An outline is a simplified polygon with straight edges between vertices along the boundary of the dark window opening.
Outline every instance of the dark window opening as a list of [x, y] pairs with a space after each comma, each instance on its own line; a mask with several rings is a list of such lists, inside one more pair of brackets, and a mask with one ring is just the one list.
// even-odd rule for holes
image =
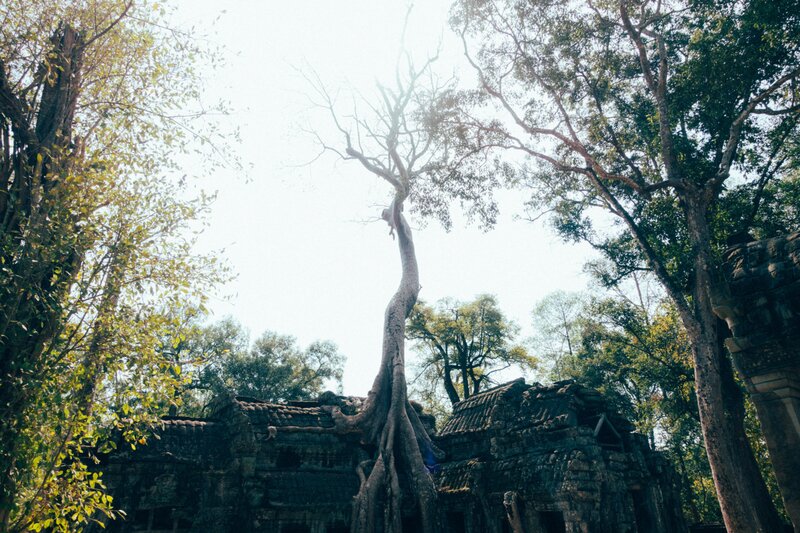
[[281, 533], [310, 533], [310, 527], [305, 524], [287, 524], [282, 526]]
[[159, 508], [153, 510], [153, 516], [151, 529], [164, 530], [173, 530], [173, 521], [171, 509], [167, 508]]
[[637, 533], [646, 533], [654, 530], [654, 521], [645, 497], [642, 490], [633, 490], [629, 492], [631, 493], [634, 509], [634, 515], [636, 526]]
[[326, 533], [349, 533], [350, 529], [349, 526], [342, 521], [337, 521], [328, 525], [326, 529]]
[[406, 516], [402, 518], [402, 531], [422, 531], [422, 524], [421, 519], [419, 515], [415, 514], [416, 515]]
[[276, 463], [276, 468], [292, 468], [290, 469], [298, 468], [302, 463], [300, 455], [292, 449], [288, 448], [284, 448], [279, 451], [277, 456]]
[[566, 525], [561, 511], [543, 511], [539, 513], [540, 523], [545, 533], [566, 533]]
[[604, 413], [599, 418], [595, 426], [594, 435], [601, 447], [614, 450], [624, 451], [623, 441], [620, 435], [608, 419]]
[[178, 530], [188, 530], [192, 528], [193, 522], [192, 520], [185, 518], [178, 518], [177, 521], [177, 526]]
[[449, 533], [466, 533], [466, 528], [465, 517], [463, 512], [451, 511], [446, 512], [446, 518], [448, 530]]
[[150, 524], [150, 520], [151, 510], [147, 509], [142, 510], [140, 509], [135, 512], [133, 519], [133, 525], [142, 525], [149, 528]]

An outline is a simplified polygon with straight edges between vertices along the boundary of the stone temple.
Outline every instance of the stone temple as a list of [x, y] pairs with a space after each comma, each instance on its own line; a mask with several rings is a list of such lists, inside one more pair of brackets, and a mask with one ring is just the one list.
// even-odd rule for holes
[[[481, 393], [455, 405], [453, 414], [435, 437], [437, 445], [447, 454], [432, 470], [438, 486], [442, 531], [453, 533], [660, 533], [685, 531], [674, 474], [659, 453], [650, 450], [644, 437], [632, 432], [632, 424], [607, 408], [599, 393], [569, 381], [547, 386], [516, 380]], [[349, 531], [352, 498], [360, 488], [357, 466], [372, 455], [360, 442], [358, 434], [336, 432], [330, 413], [334, 405], [346, 413], [356, 412], [362, 400], [325, 393], [318, 400], [276, 404], [245, 397], [217, 399], [208, 418], [165, 417], [158, 438], [133, 451], [118, 452], [104, 459], [104, 478], [117, 504], [128, 516], [106, 524], [107, 530], [123, 532], [216, 532], [341, 533]], [[403, 530], [414, 531], [415, 516], [407, 516]], [[433, 418], [423, 414], [424, 422], [433, 429]]]

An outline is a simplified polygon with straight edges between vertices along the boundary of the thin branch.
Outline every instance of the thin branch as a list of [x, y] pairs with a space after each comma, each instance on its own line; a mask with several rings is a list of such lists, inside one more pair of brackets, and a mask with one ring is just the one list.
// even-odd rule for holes
[[[466, 25], [461, 32], [462, 46], [467, 60], [478, 73], [482, 87], [488, 94], [496, 99], [520, 128], [531, 136], [543, 135], [556, 139], [584, 160], [601, 178], [605, 180], [622, 182], [635, 191], [642, 192], [641, 185], [629, 177], [617, 174], [608, 173], [589, 152], [585, 145], [581, 142], [572, 126], [570, 117], [564, 107], [560, 96], [533, 72], [534, 77], [550, 94], [559, 111], [570, 133], [569, 137], [555, 129], [532, 126], [521, 117], [506, 98], [501, 89], [492, 87], [489, 83], [482, 69], [475, 61], [470, 54], [466, 40]], [[535, 150], [523, 148], [532, 155], [546, 161], [563, 170], [576, 171], [585, 174], [585, 169], [573, 166], [567, 166]]]
[[667, 102], [666, 91], [668, 72], [667, 54], [666, 47], [663, 37], [659, 35], [654, 35], [657, 45], [659, 58], [658, 79], [656, 80], [652, 70], [646, 48], [641, 38], [641, 31], [634, 28], [628, 14], [626, 1], [621, 1], [620, 6], [620, 15], [624, 26], [638, 53], [641, 69], [647, 85], [654, 98], [658, 112], [659, 126], [659, 134], [661, 141], [664, 163], [668, 178], [677, 182], [678, 178], [677, 160], [675, 156]]
[[121, 14], [104, 29], [95, 35], [86, 42], [84, 46], [89, 47], [92, 43], [101, 38], [105, 35], [117, 25], [128, 13], [130, 9], [133, 5], [133, 0], [130, 0], [126, 5], [124, 9]]
[[800, 73], [800, 68], [788, 72], [779, 78], [763, 91], [749, 102], [745, 108], [737, 117], [731, 125], [722, 158], [716, 174], [706, 185], [706, 192], [707, 196], [715, 196], [723, 184], [730, 174], [730, 170], [739, 141], [742, 129], [745, 122], [758, 106], [773, 94], [787, 82], [795, 79]]
[[686, 324], [697, 324], [691, 309], [661, 260], [648, 241], [644, 233], [633, 218], [599, 179], [593, 176], [592, 180], [599, 191], [614, 207], [619, 213], [644, 255], [647, 262], [662, 283], [669, 296], [673, 301]]
[[779, 109], [773, 109], [767, 106], [763, 108], [757, 108], [753, 109], [752, 114], [759, 114], [773, 116], [777, 116], [789, 114], [796, 113], [800, 111], [800, 103], [795, 105], [787, 108]]

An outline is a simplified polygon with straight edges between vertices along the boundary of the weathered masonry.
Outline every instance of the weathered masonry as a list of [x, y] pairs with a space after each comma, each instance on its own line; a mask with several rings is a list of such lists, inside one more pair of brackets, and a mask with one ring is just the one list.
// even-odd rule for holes
[[[436, 438], [447, 458], [433, 469], [438, 483], [443, 525], [449, 533], [632, 533], [685, 531], [674, 480], [662, 457], [648, 449], [645, 439], [633, 432], [630, 423], [608, 410], [597, 392], [566, 381], [549, 386], [529, 385], [518, 379], [456, 404], [453, 415]], [[275, 404], [242, 397], [219, 400], [209, 419], [165, 418], [159, 437], [143, 448], [110, 456], [104, 464], [105, 478], [118, 506], [126, 511], [127, 519], [108, 523], [108, 530], [121, 532], [256, 531], [283, 533], [343, 533], [349, 530], [351, 502], [359, 487], [357, 468], [370, 454], [360, 444], [357, 434], [339, 434], [329, 414], [334, 404], [346, 412], [355, 412], [361, 400], [326, 393], [318, 401]], [[408, 516], [408, 531], [413, 531], [414, 516]]]
[[727, 251], [724, 258], [722, 291], [714, 296], [715, 312], [726, 321], [733, 335], [726, 343], [738, 371], [741, 375], [755, 405], [787, 511], [796, 529], [800, 529], [800, 430], [800, 232], [787, 236], [741, 244]]

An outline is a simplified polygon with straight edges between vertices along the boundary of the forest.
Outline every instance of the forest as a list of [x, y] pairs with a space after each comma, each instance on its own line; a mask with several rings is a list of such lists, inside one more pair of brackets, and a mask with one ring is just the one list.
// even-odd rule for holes
[[[382, 196], [375, 220], [398, 268], [382, 323], [383, 344], [372, 349], [377, 373], [358, 413], [333, 412], [337, 430], [358, 433], [375, 453], [353, 502], [352, 531], [403, 531], [403, 506], [419, 509], [421, 531], [437, 532], [437, 489], [429, 466], [441, 453], [414, 405], [420, 404], [444, 426], [458, 403], [516, 377], [547, 384], [572, 380], [595, 390], [666, 458], [675, 475], [687, 524], [722, 524], [731, 532], [775, 532], [790, 523], [800, 529], [800, 497], [791, 450], [800, 430], [776, 425], [739, 356], [742, 321], [766, 323], [733, 306], [726, 263], [733, 247], [773, 238], [797, 239], [800, 221], [800, 2], [790, 0], [455, 0], [447, 5], [449, 38], [466, 67], [457, 77], [441, 70], [446, 45], [420, 56], [407, 46], [415, 10], [409, 6], [399, 35], [390, 37], [397, 54], [388, 77], [344, 96], [313, 64], [295, 66], [318, 120], [304, 132], [330, 167], [346, 167]], [[234, 394], [278, 403], [342, 391], [348, 354], [332, 340], [307, 341], [266, 322], [253, 338], [240, 317], [214, 315], [218, 291], [237, 274], [224, 251], [206, 252], [196, 245], [215, 202], [215, 193], [194, 186], [186, 161], [201, 161], [203, 175], [248, 166], [238, 133], [223, 126], [232, 103], [207, 103], [204, 93], [210, 70], [226, 61], [225, 51], [176, 23], [174, 7], [141, 0], [32, 0], [0, 2], [0, 525], [2, 531], [77, 531], [127, 517], [105, 486], [97, 458], [120, 449], [135, 450], [156, 440], [163, 416], [204, 417], [215, 398]], [[564, 246], [581, 243], [594, 254], [581, 266], [591, 288], [555, 289], [528, 304], [529, 333], [484, 286], [468, 287], [468, 295], [425, 299], [424, 256], [414, 244], [430, 225], [450, 229], [463, 219], [491, 233], [499, 225], [502, 193], [526, 199], [520, 218], [545, 227]], [[800, 251], [788, 254], [782, 331], [789, 393], [781, 405], [798, 416], [800, 365]], [[480, 249], [451, 260], [453, 276]]]

